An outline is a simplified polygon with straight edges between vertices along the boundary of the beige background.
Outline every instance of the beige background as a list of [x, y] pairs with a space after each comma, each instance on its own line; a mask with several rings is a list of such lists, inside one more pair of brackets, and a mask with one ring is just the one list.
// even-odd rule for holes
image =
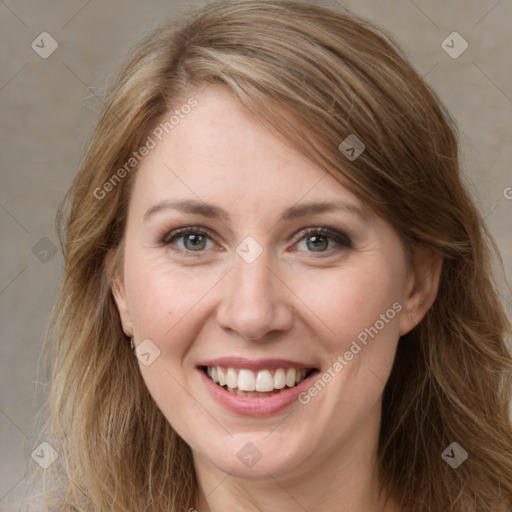
[[[173, 16], [195, 2], [152, 0], [144, 2], [109, 0], [76, 0], [66, 1], [6, 0], [0, 2], [0, 102], [2, 114], [0, 224], [2, 240], [2, 260], [0, 280], [1, 327], [0, 398], [0, 511], [21, 510], [14, 502], [22, 493], [27, 474], [33, 464], [31, 458], [38, 432], [35, 415], [45, 396], [45, 387], [36, 385], [36, 372], [46, 322], [58, 288], [62, 265], [60, 253], [52, 254], [57, 241], [54, 226], [55, 208], [78, 168], [87, 136], [92, 129], [100, 107], [105, 79], [115, 71], [123, 56], [141, 34], [167, 16]], [[350, 0], [340, 2], [352, 11], [373, 21], [392, 34], [405, 50], [417, 69], [439, 93], [459, 124], [467, 179], [487, 222], [501, 249], [508, 275], [512, 275], [512, 233], [511, 228], [512, 188], [512, 70], [510, 63], [512, 4], [511, 0], [414, 0]], [[442, 41], [453, 31], [460, 33], [470, 46], [459, 58], [453, 60], [441, 47]], [[31, 43], [45, 30], [58, 42], [58, 49], [44, 60], [31, 48]], [[510, 314], [512, 301], [510, 293], [505, 287], [500, 292]], [[340, 3], [328, 1], [322, 4], [340, 7]]]

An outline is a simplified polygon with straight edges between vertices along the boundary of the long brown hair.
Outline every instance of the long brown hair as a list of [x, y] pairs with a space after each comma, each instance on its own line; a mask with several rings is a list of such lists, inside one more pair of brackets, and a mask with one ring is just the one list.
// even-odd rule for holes
[[[399, 341], [395, 364], [384, 391], [378, 466], [383, 491], [407, 511], [493, 511], [512, 508], [512, 431], [509, 414], [512, 361], [504, 340], [511, 328], [494, 289], [492, 262], [496, 247], [460, 178], [457, 127], [433, 90], [418, 76], [391, 38], [363, 19], [300, 2], [253, 0], [209, 4], [174, 23], [165, 23], [145, 37], [133, 51], [109, 89], [104, 108], [79, 171], [59, 211], [58, 220], [65, 263], [62, 286], [52, 314], [47, 339], [48, 354], [53, 360], [47, 439], [60, 456], [45, 472], [46, 492], [51, 510], [108, 511], [184, 511], [195, 504], [197, 489], [190, 449], [171, 427], [150, 396], [124, 334], [110, 288], [112, 273], [122, 263], [124, 230], [131, 186], [137, 165], [126, 164], [170, 113], [189, 101], [193, 88], [222, 83], [267, 127], [345, 185], [396, 230], [408, 250], [425, 243], [444, 257], [438, 298], [421, 323]], [[365, 151], [352, 162], [341, 153], [339, 145], [351, 133], [365, 143]], [[470, 455], [457, 469], [450, 467], [440, 455], [454, 441]]]

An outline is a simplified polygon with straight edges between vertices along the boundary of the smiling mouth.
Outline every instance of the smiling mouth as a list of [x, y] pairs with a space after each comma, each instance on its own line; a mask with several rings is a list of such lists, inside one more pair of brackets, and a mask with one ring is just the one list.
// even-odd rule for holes
[[314, 368], [287, 368], [265, 369], [255, 371], [247, 369], [217, 366], [200, 366], [200, 369], [215, 383], [220, 387], [231, 393], [239, 396], [256, 398], [273, 396], [286, 389], [295, 387], [317, 370]]

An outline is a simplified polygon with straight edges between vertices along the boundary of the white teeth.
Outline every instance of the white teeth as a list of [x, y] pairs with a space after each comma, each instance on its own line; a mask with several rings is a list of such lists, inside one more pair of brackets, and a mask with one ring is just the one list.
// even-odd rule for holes
[[221, 367], [217, 367], [217, 372], [218, 382], [220, 386], [224, 386], [226, 383], [226, 376], [222, 368]]
[[292, 368], [290, 368], [287, 370], [286, 377], [286, 384], [288, 387], [292, 387], [295, 385], [296, 379], [296, 370]]
[[228, 368], [227, 375], [226, 383], [228, 387], [229, 388], [234, 389], [237, 387], [238, 383], [238, 376], [233, 368]]
[[256, 387], [256, 383], [254, 375], [252, 371], [244, 369], [240, 369], [238, 377], [238, 389], [242, 391], [255, 391]]
[[274, 380], [269, 370], [263, 370], [258, 372], [256, 380], [256, 391], [261, 392], [268, 392], [274, 390]]
[[286, 387], [292, 387], [298, 384], [304, 380], [308, 372], [305, 368], [300, 369], [290, 368], [279, 368], [275, 370], [271, 370], [265, 369], [258, 372], [246, 369], [242, 369], [226, 368], [218, 366], [208, 367], [206, 373], [211, 379], [222, 387], [226, 386], [230, 390], [237, 390], [241, 392], [271, 393], [269, 392], [280, 390]]
[[280, 368], [278, 369], [277, 369], [274, 375], [274, 388], [277, 389], [283, 389], [286, 385], [286, 374], [284, 369]]

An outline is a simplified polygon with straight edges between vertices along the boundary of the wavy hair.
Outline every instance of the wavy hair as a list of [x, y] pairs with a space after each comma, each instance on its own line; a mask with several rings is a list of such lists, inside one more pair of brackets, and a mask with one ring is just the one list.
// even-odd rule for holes
[[[221, 83], [272, 132], [345, 185], [396, 230], [408, 251], [424, 243], [444, 258], [438, 297], [420, 324], [399, 340], [396, 359], [384, 392], [378, 459], [381, 489], [405, 511], [487, 512], [512, 509], [512, 430], [508, 407], [511, 399], [512, 361], [506, 342], [511, 328], [495, 290], [494, 261], [502, 265], [493, 241], [464, 184], [459, 163], [457, 127], [435, 92], [422, 80], [392, 38], [373, 25], [353, 15], [295, 1], [252, 0], [212, 3], [150, 31], [136, 46], [109, 87], [104, 106], [79, 171], [59, 209], [57, 221], [65, 263], [63, 282], [47, 329], [46, 352], [52, 363], [47, 439], [60, 456], [45, 472], [45, 490], [50, 510], [92, 512], [164, 511], [181, 512], [195, 505], [199, 494], [189, 446], [175, 433], [148, 392], [123, 330], [110, 286], [114, 270], [121, 268], [128, 204], [136, 166], [110, 188], [107, 197], [98, 198], [98, 192], [147, 140], [148, 135], [175, 109], [186, 103], [194, 88]], [[340, 142], [353, 133], [367, 146], [363, 154], [351, 162], [339, 152]], [[455, 440], [469, 453], [467, 460], [455, 470], [442, 459], [442, 451]]]

